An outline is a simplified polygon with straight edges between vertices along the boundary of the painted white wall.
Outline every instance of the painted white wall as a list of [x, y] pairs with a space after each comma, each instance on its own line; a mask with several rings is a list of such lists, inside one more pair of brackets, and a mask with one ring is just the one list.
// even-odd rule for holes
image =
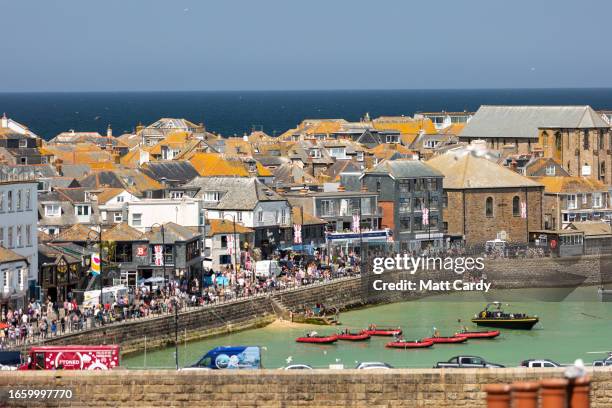
[[[128, 225], [139, 230], [144, 232], [154, 224], [163, 224], [168, 222], [172, 222], [184, 226], [201, 226], [204, 220], [200, 216], [200, 201], [185, 197], [181, 199], [146, 199], [127, 203]], [[140, 214], [141, 221], [139, 225], [134, 223], [134, 214]]]

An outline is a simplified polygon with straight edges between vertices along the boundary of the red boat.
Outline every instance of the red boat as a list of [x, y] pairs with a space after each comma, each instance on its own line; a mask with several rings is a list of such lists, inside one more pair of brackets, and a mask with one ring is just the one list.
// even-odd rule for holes
[[445, 343], [462, 343], [467, 341], [469, 337], [459, 336], [455, 335], [457, 336], [447, 337], [434, 337], [422, 339], [422, 341], [431, 341], [436, 344]]
[[390, 342], [386, 344], [386, 347], [391, 348], [399, 348], [403, 349], [414, 348], [424, 348], [431, 347], [434, 343], [433, 341], [424, 339], [423, 340], [410, 342], [411, 341], [405, 341], [403, 340]]
[[362, 331], [358, 333], [347, 332], [343, 332], [336, 335], [339, 341], [340, 340], [355, 341], [359, 341], [368, 340], [371, 336], [366, 331]]
[[455, 336], [462, 337], [467, 337], [468, 339], [473, 338], [491, 339], [500, 335], [500, 331], [498, 330], [493, 330], [489, 331], [464, 331], [456, 333]]
[[401, 328], [372, 328], [364, 330], [364, 334], [365, 332], [371, 336], [398, 336], [402, 334], [402, 332]]
[[303, 343], [328, 344], [333, 343], [337, 341], [338, 340], [338, 336], [334, 335], [328, 336], [317, 336], [319, 335], [315, 336], [300, 337], [296, 339], [296, 342]]

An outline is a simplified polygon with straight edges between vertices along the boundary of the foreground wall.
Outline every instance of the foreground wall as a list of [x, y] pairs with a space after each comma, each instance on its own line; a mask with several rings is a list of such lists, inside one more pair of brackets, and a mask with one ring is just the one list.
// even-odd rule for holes
[[[563, 369], [510, 369], [436, 370], [431, 369], [413, 370], [365, 371], [351, 370], [333, 371], [329, 370], [295, 371], [264, 370], [235, 372], [195, 371], [135, 371], [119, 370], [108, 372], [61, 372], [57, 371], [35, 372], [7, 372], [0, 375], [1, 402], [10, 406], [30, 407], [43, 406], [134, 407], [157, 406], [190, 407], [291, 407], [296, 406], [343, 407], [485, 407], [483, 385], [493, 383], [510, 383], [514, 381], [558, 377], [562, 376]], [[612, 370], [606, 368], [592, 372], [592, 408], [612, 407]], [[73, 400], [7, 400], [7, 389], [70, 389], [73, 393]]]

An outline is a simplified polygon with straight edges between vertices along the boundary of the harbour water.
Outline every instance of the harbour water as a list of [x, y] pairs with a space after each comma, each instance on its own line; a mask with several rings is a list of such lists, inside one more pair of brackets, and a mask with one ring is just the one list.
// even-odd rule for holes
[[[481, 356], [490, 361], [508, 366], [517, 366], [523, 360], [529, 358], [546, 358], [562, 363], [570, 363], [579, 357], [588, 363], [606, 356], [604, 352], [612, 350], [612, 303], [599, 303], [595, 286], [575, 289], [563, 302], [534, 301], [513, 301], [505, 310], [539, 316], [540, 322], [530, 331], [506, 330], [495, 340], [470, 340], [464, 344], [435, 345], [428, 349], [398, 350], [383, 347], [391, 338], [374, 337], [364, 342], [338, 342], [330, 345], [296, 344], [295, 339], [311, 329], [323, 334], [334, 333], [338, 327], [275, 324], [259, 329], [250, 330], [181, 345], [179, 349], [179, 364], [183, 366], [192, 364], [209, 349], [222, 345], [258, 345], [263, 347], [263, 363], [266, 368], [284, 367], [288, 362], [309, 364], [315, 367], [327, 367], [331, 364], [341, 364], [352, 369], [358, 361], [384, 361], [396, 367], [413, 367], [426, 368], [457, 355], [465, 354]], [[488, 302], [478, 294], [467, 295], [463, 293], [433, 297], [422, 300], [385, 305], [341, 313], [342, 328], [362, 329], [372, 322], [382, 326], [402, 326], [406, 340], [419, 339], [431, 335], [435, 326], [442, 335], [453, 335], [461, 323], [473, 328], [469, 319]], [[130, 356], [122, 359], [122, 365], [129, 368], [174, 367], [174, 346], [164, 349]], [[500, 302], [509, 297], [515, 299], [521, 294], [530, 300], [545, 294], [546, 290], [497, 291]]]

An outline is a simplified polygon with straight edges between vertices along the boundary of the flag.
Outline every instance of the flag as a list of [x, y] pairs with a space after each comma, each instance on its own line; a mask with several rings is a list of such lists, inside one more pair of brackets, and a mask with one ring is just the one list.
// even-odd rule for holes
[[100, 255], [97, 253], [92, 253], [91, 256], [91, 270], [94, 275], [99, 275], [101, 270], [101, 262]]
[[423, 225], [429, 225], [429, 212], [428, 208], [423, 208], [422, 211], [422, 221]]
[[521, 218], [526, 219], [527, 217], [527, 209], [526, 204], [525, 202], [521, 202]]
[[233, 235], [229, 235], [227, 241], [229, 255], [233, 255], [234, 251], [234, 237]]
[[360, 231], [360, 215], [356, 214], [354, 214], [352, 218], [353, 222], [352, 223], [352, 231], [355, 233], [359, 233]]
[[302, 242], [302, 237], [301, 230], [302, 228], [300, 224], [294, 224], [294, 243], [297, 244], [301, 244]]
[[154, 248], [154, 257], [155, 265], [158, 266], [162, 266], [164, 265], [163, 252], [163, 246], [161, 245], [155, 245]]

